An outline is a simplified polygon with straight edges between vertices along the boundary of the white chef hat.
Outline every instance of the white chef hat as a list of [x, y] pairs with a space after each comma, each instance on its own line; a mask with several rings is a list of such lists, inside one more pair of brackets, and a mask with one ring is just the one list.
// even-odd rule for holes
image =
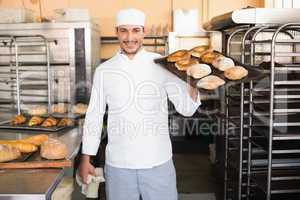
[[137, 9], [131, 8], [129, 9], [124, 9], [119, 11], [117, 15], [117, 21], [116, 25], [117, 27], [121, 25], [135, 25], [144, 26], [145, 24], [145, 14], [141, 11]]

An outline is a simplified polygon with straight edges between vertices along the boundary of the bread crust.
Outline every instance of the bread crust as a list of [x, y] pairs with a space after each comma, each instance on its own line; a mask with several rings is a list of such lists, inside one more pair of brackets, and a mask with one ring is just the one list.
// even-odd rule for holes
[[182, 60], [186, 60], [190, 59], [191, 55], [188, 50], [177, 50], [179, 51], [175, 51], [175, 52], [170, 54], [167, 58], [167, 61], [170, 62], [176, 62]]
[[212, 64], [213, 60], [214, 60], [219, 57], [222, 56], [222, 55], [216, 52], [211, 51], [207, 51], [209, 52], [206, 52], [202, 55], [200, 59], [205, 63], [210, 64]]
[[221, 86], [225, 84], [225, 81], [217, 76], [213, 75], [208, 75], [210, 76], [207, 76], [201, 79], [197, 82], [197, 87], [208, 90], [214, 90]]
[[217, 69], [221, 71], [224, 71], [232, 67], [235, 67], [235, 65], [234, 61], [230, 58], [222, 56], [220, 56], [218, 57], [212, 61], [212, 65]]
[[21, 152], [17, 149], [13, 147], [8, 147], [10, 146], [0, 144], [0, 162], [5, 162], [17, 159], [18, 158], [21, 156]]
[[197, 65], [193, 65], [188, 68], [186, 72], [187, 72], [187, 75], [191, 76], [196, 79], [199, 79], [208, 75], [212, 72], [210, 66], [206, 64], [195, 64]]
[[40, 153], [41, 157], [48, 159], [65, 159], [67, 155], [67, 146], [62, 142], [58, 140], [51, 138], [48, 139], [48, 140], [41, 145], [41, 148]]
[[200, 45], [202, 46], [197, 46], [193, 48], [190, 50], [190, 54], [195, 57], [200, 58], [202, 55], [203, 54], [207, 51], [212, 51], [212, 49], [210, 49], [210, 47], [206, 45]]
[[190, 59], [188, 60], [184, 60], [178, 61], [175, 63], [175, 67], [180, 71], [186, 71], [188, 67], [189, 68], [191, 66], [199, 63], [197, 59]]
[[230, 68], [224, 71], [224, 75], [227, 79], [232, 80], [239, 80], [247, 76], [248, 74], [248, 69], [247, 71], [244, 67], [240, 66], [236, 66], [232, 68]]

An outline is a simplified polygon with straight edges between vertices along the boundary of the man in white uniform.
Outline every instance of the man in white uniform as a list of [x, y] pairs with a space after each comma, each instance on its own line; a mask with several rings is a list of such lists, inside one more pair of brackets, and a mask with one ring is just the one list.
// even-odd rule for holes
[[172, 150], [168, 126], [168, 111], [167, 98], [173, 103], [177, 111], [183, 115], [190, 116], [195, 112], [200, 104], [200, 98], [197, 90], [191, 87], [152, 61], [161, 55], [145, 51], [142, 46], [144, 35], [145, 14], [137, 9], [126, 9], [119, 12], [117, 16], [116, 33], [120, 43], [120, 50], [110, 59], [102, 64], [96, 69], [89, 106], [86, 115], [82, 140], [83, 144], [80, 168], [80, 174], [85, 183], [88, 175], [94, 173], [94, 168], [90, 163], [90, 155], [96, 155], [100, 142], [103, 121], [106, 105], [108, 105], [108, 143], [106, 149], [105, 173], [106, 183], [106, 194], [108, 200], [139, 200], [140, 196], [144, 200], [177, 200], [176, 175], [172, 159]]

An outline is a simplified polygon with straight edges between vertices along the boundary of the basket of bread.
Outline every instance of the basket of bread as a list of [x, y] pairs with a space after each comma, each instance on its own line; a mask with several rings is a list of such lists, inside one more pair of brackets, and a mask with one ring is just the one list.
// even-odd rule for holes
[[156, 59], [155, 58], [154, 62], [160, 64], [168, 70], [173, 73], [186, 82], [202, 91], [206, 92], [213, 91], [224, 85], [232, 85], [257, 79], [262, 78], [264, 74], [260, 70], [244, 65], [229, 57], [227, 57], [220, 53], [212, 49], [208, 46], [198, 46], [188, 50], [180, 50], [176, 51], [165, 57]]
[[[40, 168], [67, 167], [71, 165], [70, 161], [66, 160], [68, 154], [68, 150], [66, 145], [61, 141], [57, 139], [51, 138], [45, 134], [40, 134], [21, 139], [13, 140], [0, 140], [0, 169], [21, 168]], [[35, 159], [31, 161], [27, 161], [28, 155], [31, 155], [35, 153], [39, 154]]]

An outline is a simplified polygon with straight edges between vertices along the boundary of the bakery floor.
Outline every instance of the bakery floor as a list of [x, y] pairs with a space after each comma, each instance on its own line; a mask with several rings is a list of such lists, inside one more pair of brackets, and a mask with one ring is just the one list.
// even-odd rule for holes
[[[177, 140], [173, 141], [173, 146], [174, 156], [173, 158], [176, 170], [177, 176], [177, 187], [179, 195], [179, 200], [218, 200], [222, 198], [222, 181], [216, 179], [213, 173], [213, 166], [209, 160], [208, 145], [206, 144], [202, 144], [200, 140], [194, 139], [190, 141], [182, 140], [183, 141]], [[86, 198], [80, 193], [80, 189], [77, 185], [73, 194], [73, 200], [79, 200]], [[100, 186], [100, 200], [105, 200], [105, 188], [104, 184]]]

